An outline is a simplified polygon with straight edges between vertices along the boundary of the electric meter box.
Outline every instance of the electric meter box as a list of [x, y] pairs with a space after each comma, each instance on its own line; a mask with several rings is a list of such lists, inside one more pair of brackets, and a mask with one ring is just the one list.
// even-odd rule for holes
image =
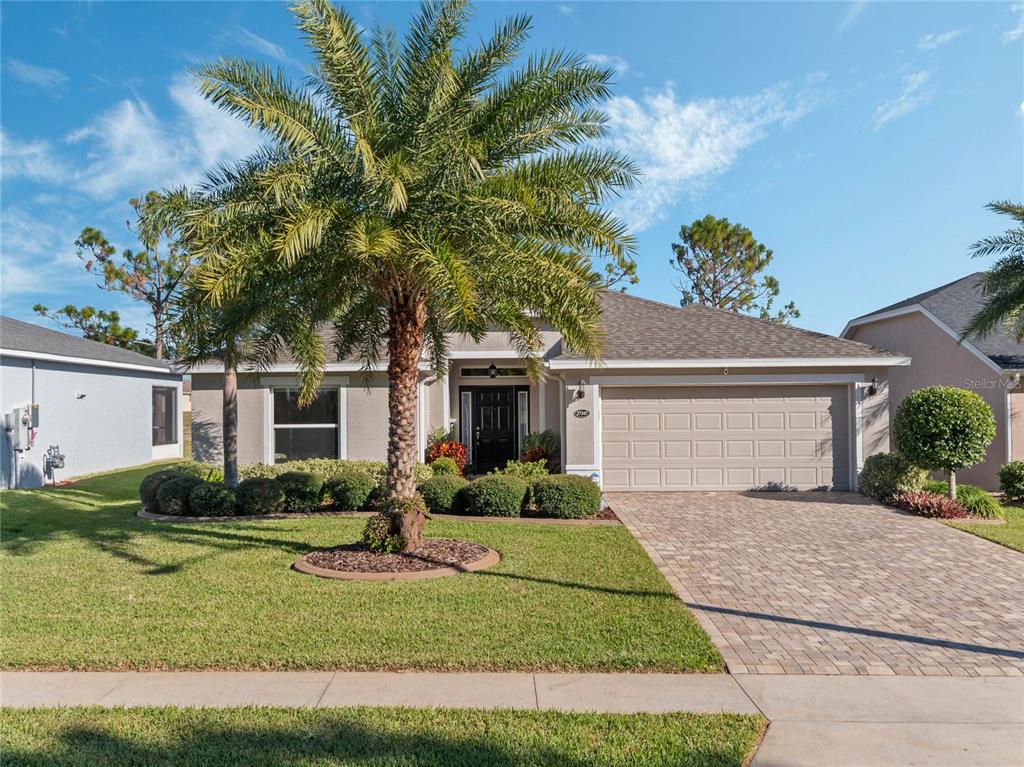
[[14, 408], [9, 417], [11, 446], [12, 450], [25, 451], [31, 449], [34, 438], [34, 430], [38, 428], [39, 422], [39, 404], [33, 404]]

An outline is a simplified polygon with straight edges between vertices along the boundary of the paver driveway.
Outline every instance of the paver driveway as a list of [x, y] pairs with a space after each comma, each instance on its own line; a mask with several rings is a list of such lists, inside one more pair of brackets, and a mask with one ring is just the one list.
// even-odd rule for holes
[[610, 493], [608, 501], [716, 641], [732, 673], [955, 675], [1024, 676], [1024, 555], [931, 520], [904, 515], [847, 493]]

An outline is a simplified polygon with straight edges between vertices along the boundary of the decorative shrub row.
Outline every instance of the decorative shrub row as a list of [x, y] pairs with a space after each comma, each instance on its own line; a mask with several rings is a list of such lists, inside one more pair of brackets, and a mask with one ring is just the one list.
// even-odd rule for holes
[[419, 490], [429, 511], [434, 514], [456, 513], [484, 516], [515, 517], [528, 510], [537, 516], [570, 519], [593, 518], [600, 510], [601, 489], [587, 477], [568, 475], [542, 476], [529, 483], [518, 477], [504, 474], [492, 474], [470, 482], [461, 477], [447, 476], [436, 477], [420, 485]]
[[[982, 488], [967, 484], [958, 484], [956, 490], [956, 499], [969, 515], [990, 519], [998, 519], [1003, 518], [1004, 514], [1003, 508], [995, 498]], [[930, 480], [925, 482], [922, 489], [926, 492], [948, 497], [949, 487], [945, 481]]]
[[587, 477], [575, 475], [553, 475], [535, 480], [531, 485], [532, 501], [538, 516], [571, 519], [582, 519], [595, 516], [600, 510], [601, 494], [599, 486]]
[[967, 512], [959, 502], [948, 497], [924, 491], [920, 492], [908, 492], [898, 493], [890, 498], [890, 504], [900, 509], [923, 517], [947, 519], [967, 517]]
[[471, 483], [461, 476], [441, 475], [432, 478], [421, 484], [418, 489], [430, 514], [449, 514], [460, 513], [460, 493]]

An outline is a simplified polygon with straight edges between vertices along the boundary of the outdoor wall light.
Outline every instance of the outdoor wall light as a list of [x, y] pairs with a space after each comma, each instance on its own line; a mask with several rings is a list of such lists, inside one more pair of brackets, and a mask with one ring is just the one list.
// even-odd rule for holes
[[877, 376], [873, 376], [867, 389], [865, 393], [869, 396], [873, 396], [877, 393], [878, 389], [878, 381]]
[[488, 368], [488, 374], [489, 378], [493, 379], [497, 377], [497, 369], [496, 365], [492, 362]]
[[585, 382], [581, 378], [573, 395], [573, 399], [574, 401], [583, 399], [585, 396]]

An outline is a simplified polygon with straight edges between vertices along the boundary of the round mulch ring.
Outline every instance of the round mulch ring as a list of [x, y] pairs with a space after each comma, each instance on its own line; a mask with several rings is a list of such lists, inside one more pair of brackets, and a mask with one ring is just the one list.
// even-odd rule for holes
[[291, 567], [297, 571], [322, 577], [349, 580], [392, 581], [408, 581], [439, 577], [480, 570], [497, 564], [500, 560], [498, 552], [479, 544], [451, 539], [424, 539], [420, 547], [413, 552], [406, 553], [380, 554], [369, 551], [363, 543], [354, 543], [312, 552], [296, 560]]

